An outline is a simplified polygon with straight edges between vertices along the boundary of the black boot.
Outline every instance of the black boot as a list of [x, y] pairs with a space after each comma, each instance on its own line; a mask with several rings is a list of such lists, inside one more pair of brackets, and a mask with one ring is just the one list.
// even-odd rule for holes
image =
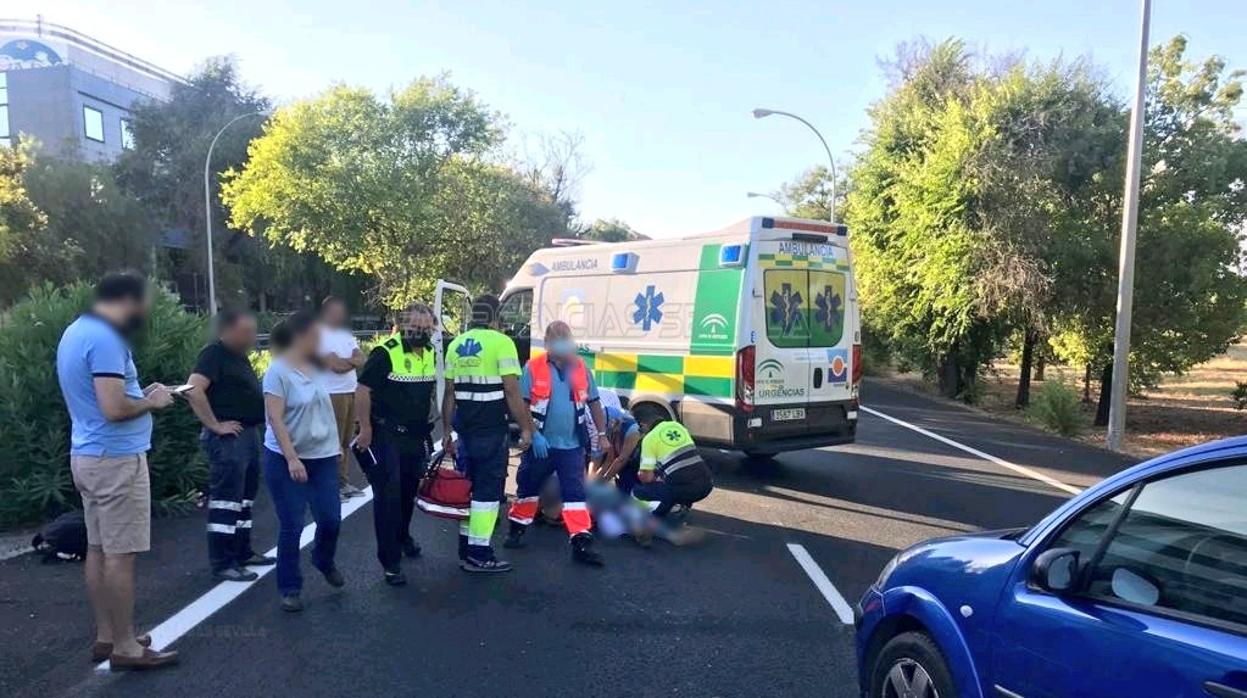
[[512, 520], [509, 527], [508, 533], [503, 543], [503, 547], [509, 549], [523, 548], [525, 544], [523, 538], [527, 530], [527, 525], [517, 523]]
[[458, 541], [458, 557], [460, 561], [464, 561], [467, 559], [469, 546], [469, 541], [468, 536], [460, 534]]
[[602, 556], [595, 550], [593, 545], [594, 541], [592, 535], [586, 532], [577, 534], [571, 538], [571, 548], [573, 560], [580, 563], [595, 566], [604, 566], [604, 560]]
[[403, 555], [408, 558], [418, 558], [421, 554], [421, 547], [415, 543], [414, 539], [409, 536], [403, 540], [401, 544]]

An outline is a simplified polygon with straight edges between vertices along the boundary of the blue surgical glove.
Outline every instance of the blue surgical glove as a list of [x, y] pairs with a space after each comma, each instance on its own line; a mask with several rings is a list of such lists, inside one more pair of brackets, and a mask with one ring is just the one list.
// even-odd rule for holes
[[535, 431], [532, 438], [531, 450], [533, 455], [538, 459], [543, 460], [548, 457], [549, 449], [548, 443], [543, 434], [539, 431]]

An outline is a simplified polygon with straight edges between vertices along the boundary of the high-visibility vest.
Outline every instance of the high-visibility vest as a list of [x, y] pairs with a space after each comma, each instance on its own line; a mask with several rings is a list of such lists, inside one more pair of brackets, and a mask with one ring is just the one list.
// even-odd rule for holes
[[[531, 359], [528, 364], [531, 382], [530, 391], [530, 409], [535, 426], [543, 432], [552, 390], [552, 381], [549, 354], [545, 353]], [[571, 397], [574, 403], [577, 431], [587, 441], [587, 413], [586, 406], [589, 399], [589, 378], [587, 368], [583, 360], [578, 355], [567, 358], [571, 387]]]
[[384, 341], [382, 345], [389, 355], [391, 369], [387, 379], [392, 381], [405, 383], [416, 382], [432, 382], [436, 380], [436, 366], [433, 348], [426, 348], [419, 354], [413, 352], [405, 351], [400, 334], [396, 333]]
[[658, 470], [665, 478], [678, 471], [691, 466], [705, 463], [697, 451], [696, 445], [687, 429], [680, 423], [673, 421], [663, 421], [653, 426], [643, 439], [641, 447], [641, 457], [640, 470]]

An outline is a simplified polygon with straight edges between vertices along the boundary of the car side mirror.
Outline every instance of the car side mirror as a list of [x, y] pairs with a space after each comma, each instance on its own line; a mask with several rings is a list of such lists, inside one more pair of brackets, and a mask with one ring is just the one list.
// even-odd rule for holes
[[1054, 593], [1063, 593], [1072, 590], [1077, 582], [1080, 552], [1070, 548], [1055, 548], [1044, 551], [1036, 558], [1031, 569], [1030, 580], [1033, 585], [1041, 589]]

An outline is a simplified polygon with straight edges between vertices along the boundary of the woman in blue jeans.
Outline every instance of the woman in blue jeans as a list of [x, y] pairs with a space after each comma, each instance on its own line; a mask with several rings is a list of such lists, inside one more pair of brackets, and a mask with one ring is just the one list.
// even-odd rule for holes
[[319, 345], [318, 331], [312, 314], [297, 313], [275, 327], [270, 338], [274, 355], [263, 381], [266, 418], [263, 471], [279, 521], [276, 575], [283, 610], [294, 612], [302, 610], [299, 542], [306, 510], [310, 507], [316, 527], [311, 561], [332, 587], [343, 587], [344, 580], [334, 561], [341, 516], [337, 463], [340, 451], [335, 416], [329, 395], [316, 379], [315, 355]]

